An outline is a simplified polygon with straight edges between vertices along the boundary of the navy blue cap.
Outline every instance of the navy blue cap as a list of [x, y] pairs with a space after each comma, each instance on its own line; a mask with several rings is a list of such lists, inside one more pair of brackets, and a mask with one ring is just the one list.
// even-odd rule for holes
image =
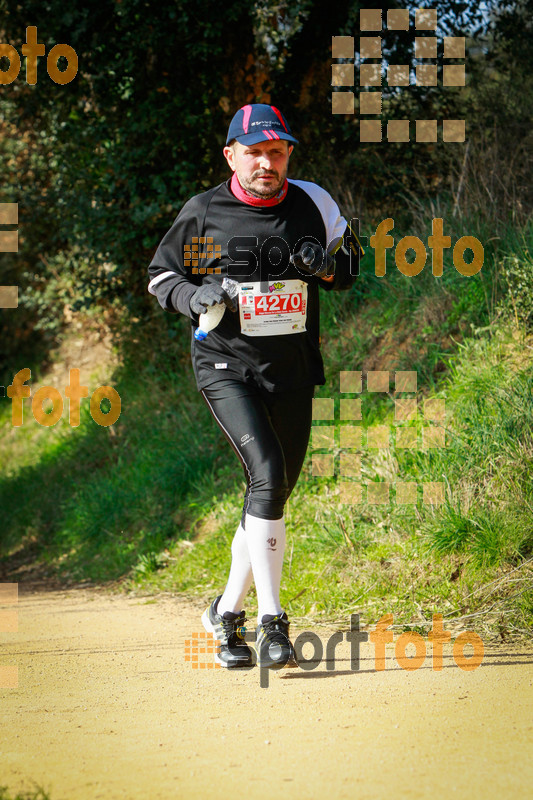
[[251, 145], [266, 141], [284, 139], [294, 143], [298, 143], [297, 139], [292, 136], [290, 128], [283, 114], [275, 106], [264, 104], [247, 104], [236, 112], [229, 126], [226, 144], [235, 139], [243, 145]]

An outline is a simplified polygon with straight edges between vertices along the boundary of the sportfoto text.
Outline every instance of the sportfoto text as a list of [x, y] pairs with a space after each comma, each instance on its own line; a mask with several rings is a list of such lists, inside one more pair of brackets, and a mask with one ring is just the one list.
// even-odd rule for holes
[[[282, 237], [272, 236], [263, 242], [259, 250], [259, 264], [255, 249], [259, 244], [256, 236], [233, 236], [227, 244], [228, 257], [240, 270], [232, 274], [231, 263], [228, 267], [228, 277], [244, 277], [243, 268], [253, 265], [253, 271], [259, 266], [261, 272], [266, 266], [269, 280], [282, 276], [288, 268], [292, 257], [290, 246]], [[424, 269], [428, 259], [428, 253], [424, 242], [417, 236], [405, 236], [399, 240], [393, 253], [396, 266], [403, 275], [410, 277], [417, 275]], [[460, 274], [469, 277], [478, 273], [484, 264], [484, 246], [475, 236], [463, 236], [455, 242], [452, 252], [453, 265]], [[386, 251], [394, 249], [394, 238], [390, 233], [394, 227], [394, 219], [388, 218], [379, 223], [374, 234], [370, 238], [370, 246], [374, 251], [374, 268], [376, 277], [386, 276]], [[432, 229], [427, 241], [431, 254], [431, 269], [434, 277], [442, 277], [444, 264], [444, 251], [452, 247], [451, 237], [444, 234], [443, 218], [433, 218]], [[334, 252], [340, 242], [350, 255], [350, 274], [357, 277], [360, 273], [359, 266], [361, 255], [359, 240], [367, 239], [358, 235], [359, 219], [353, 218], [343, 237], [339, 237], [328, 244], [327, 252]], [[306, 241], [312, 240], [319, 243], [314, 236], [299, 239], [294, 248], [295, 254]], [[406, 253], [411, 249], [415, 258], [408, 262]], [[464, 258], [467, 251], [472, 254], [468, 261]]]
[[[59, 391], [51, 386], [43, 386], [34, 393], [32, 400], [32, 411], [35, 421], [41, 425], [47, 427], [55, 425], [61, 418], [63, 414], [63, 399]], [[94, 421], [101, 426], [108, 427], [117, 421], [121, 412], [121, 397], [113, 387], [107, 386], [100, 386], [92, 394], [90, 400], [90, 412]], [[7, 388], [7, 395], [12, 401], [12, 426], [18, 427], [23, 425], [23, 398], [29, 398], [31, 394], [30, 386], [24, 384], [31, 378], [31, 371], [28, 367], [16, 373], [11, 384]], [[69, 399], [69, 424], [73, 427], [80, 426], [80, 400], [89, 396], [88, 387], [80, 384], [80, 369], [72, 368], [69, 374], [69, 383], [64, 389], [65, 396]], [[101, 401], [106, 398], [110, 404], [109, 411], [105, 412], [101, 411]], [[48, 413], [43, 410], [44, 401], [52, 402], [52, 408]]]
[[[326, 642], [326, 671], [335, 671], [335, 652], [337, 644], [343, 641], [344, 635], [350, 644], [350, 669], [357, 672], [360, 668], [360, 644], [369, 640], [374, 646], [374, 671], [381, 671], [385, 669], [386, 656], [385, 645], [393, 643], [393, 631], [388, 629], [393, 623], [393, 614], [387, 614], [380, 618], [374, 631], [368, 633], [359, 630], [359, 614], [351, 614], [350, 619], [350, 630], [345, 634], [340, 631], [335, 632]], [[395, 658], [398, 665], [405, 671], [415, 671], [422, 667], [426, 658], [426, 644], [421, 634], [409, 631], [399, 635], [395, 643]], [[457, 666], [464, 671], [472, 671], [478, 668], [483, 661], [484, 647], [481, 637], [473, 631], [465, 631], [457, 636], [453, 644], [453, 658]], [[310, 631], [306, 631], [299, 634], [293, 643], [300, 668], [307, 672], [317, 668], [322, 662], [324, 654], [324, 647], [319, 635]], [[435, 613], [432, 617], [432, 627], [427, 636], [432, 643], [432, 671], [439, 671], [443, 670], [443, 644], [451, 641], [451, 633], [443, 628], [443, 616]], [[260, 688], [268, 688], [270, 668], [260, 667]], [[310, 643], [314, 649], [311, 657], [305, 658], [303, 654], [303, 646]], [[255, 632], [245, 633], [245, 640], [252, 643]], [[473, 650], [472, 655], [466, 657], [463, 650], [470, 645]], [[407, 655], [407, 649], [411, 644], [415, 649], [414, 655]], [[285, 666], [281, 662], [278, 668]]]
[[[76, 77], [78, 70], [78, 59], [76, 51], [68, 44], [57, 44], [49, 51], [46, 62], [48, 77], [57, 84], [62, 85], [70, 83]], [[45, 44], [37, 42], [37, 26], [27, 26], [26, 31], [26, 43], [21, 46], [22, 57], [26, 57], [26, 83], [34, 86], [37, 82], [38, 57], [43, 57], [46, 53]], [[9, 85], [17, 79], [21, 70], [21, 59], [15, 47], [6, 43], [0, 43], [0, 57], [6, 58], [9, 62], [8, 70], [0, 69], [0, 85]], [[68, 64], [62, 71], [58, 67], [59, 58], [64, 58]]]

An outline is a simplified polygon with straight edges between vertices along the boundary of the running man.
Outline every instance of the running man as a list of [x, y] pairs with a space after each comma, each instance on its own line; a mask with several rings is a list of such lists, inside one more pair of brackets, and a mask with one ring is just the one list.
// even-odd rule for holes
[[[232, 560], [227, 585], [202, 616], [203, 626], [221, 642], [216, 661], [226, 668], [250, 667], [254, 657], [243, 636], [244, 601], [253, 579], [258, 603], [256, 642], [257, 664], [262, 667], [298, 666], [289, 634], [289, 620], [280, 603], [280, 586], [286, 536], [283, 508], [299, 477], [310, 435], [314, 387], [325, 383], [319, 333], [319, 290], [342, 290], [350, 287], [358, 272], [359, 244], [331, 195], [315, 183], [287, 178], [289, 159], [296, 141], [283, 114], [275, 106], [251, 103], [238, 110], [231, 121], [223, 153], [233, 173], [232, 178], [188, 200], [160, 244], [149, 267], [149, 292], [156, 296], [164, 311], [184, 314], [191, 319], [191, 334], [198, 326], [199, 315], [214, 304], [223, 303], [228, 307], [219, 325], [200, 341], [191, 338], [192, 364], [198, 388], [209, 409], [242, 464], [247, 484], [241, 521], [231, 544]], [[239, 297], [232, 300], [220, 285], [226, 275], [239, 283]]]

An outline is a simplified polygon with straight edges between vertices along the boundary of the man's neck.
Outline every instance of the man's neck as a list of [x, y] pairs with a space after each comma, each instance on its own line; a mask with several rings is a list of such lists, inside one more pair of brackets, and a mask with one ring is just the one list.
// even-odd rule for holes
[[283, 201], [287, 193], [288, 187], [288, 181], [285, 179], [283, 186], [273, 197], [267, 198], [257, 197], [251, 194], [243, 188], [238, 179], [236, 172], [234, 172], [231, 181], [230, 187], [233, 194], [241, 201], [253, 206], [263, 207], [267, 207], [276, 205]]

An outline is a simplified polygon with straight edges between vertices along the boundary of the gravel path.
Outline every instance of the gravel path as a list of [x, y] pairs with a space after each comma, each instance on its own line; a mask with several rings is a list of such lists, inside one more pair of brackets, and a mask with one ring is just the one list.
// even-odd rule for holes
[[[18, 632], [0, 632], [0, 666], [18, 666], [18, 688], [0, 688], [0, 785], [7, 785], [12, 793], [38, 783], [50, 791], [51, 800], [168, 800], [230, 797], [263, 800], [285, 797], [309, 800], [405, 798], [530, 798], [533, 781], [533, 646], [486, 647], [482, 664], [470, 672], [457, 667], [449, 644], [445, 646], [442, 671], [432, 670], [430, 642], [422, 668], [407, 672], [396, 662], [394, 645], [387, 645], [386, 669], [376, 672], [373, 643], [362, 643], [358, 671], [351, 668], [351, 650], [346, 638], [336, 646], [335, 664], [323, 660], [312, 670], [286, 670], [268, 674], [268, 688], [261, 687], [259, 668], [237, 672], [194, 666], [185, 659], [186, 642], [202, 631], [199, 606], [167, 596], [144, 598], [89, 589], [30, 591], [19, 585]], [[316, 629], [324, 645], [334, 630]], [[211, 656], [198, 654], [199, 664], [211, 663]], [[311, 658], [311, 644], [303, 652]], [[292, 625], [293, 638], [300, 632]]]

